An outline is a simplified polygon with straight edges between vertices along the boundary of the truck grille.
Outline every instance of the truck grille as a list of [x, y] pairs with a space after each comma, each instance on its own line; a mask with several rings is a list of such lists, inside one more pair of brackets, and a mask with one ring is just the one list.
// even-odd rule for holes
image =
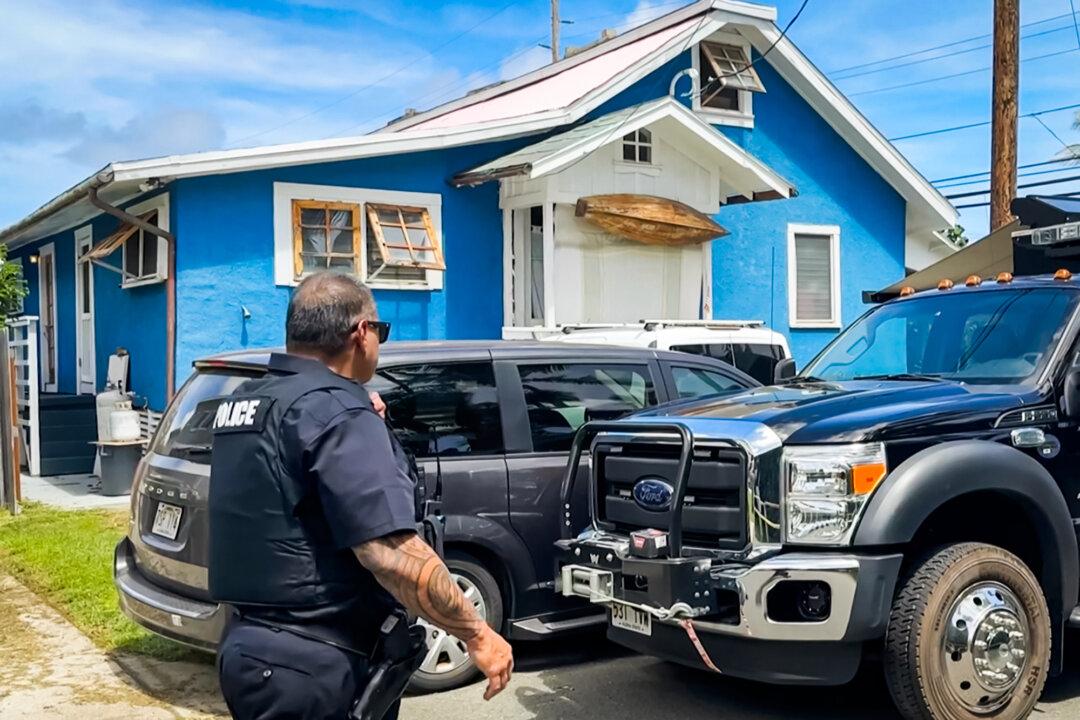
[[[732, 448], [713, 447], [695, 449], [683, 508], [683, 542], [687, 545], [713, 549], [741, 550], [747, 544], [746, 495], [746, 460], [741, 452]], [[643, 508], [634, 500], [633, 489], [638, 482], [647, 478], [659, 478], [674, 485], [679, 453], [678, 446], [656, 443], [618, 444], [597, 444], [596, 449], [598, 521], [616, 531], [625, 532], [646, 528], [667, 528], [672, 510], [658, 511]]]

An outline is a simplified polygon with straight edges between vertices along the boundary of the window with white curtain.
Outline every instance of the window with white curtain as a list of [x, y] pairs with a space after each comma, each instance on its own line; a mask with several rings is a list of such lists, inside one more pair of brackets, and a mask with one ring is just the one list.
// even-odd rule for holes
[[838, 327], [840, 323], [839, 250], [839, 228], [835, 226], [801, 225], [789, 225], [788, 232], [789, 296], [790, 327]]

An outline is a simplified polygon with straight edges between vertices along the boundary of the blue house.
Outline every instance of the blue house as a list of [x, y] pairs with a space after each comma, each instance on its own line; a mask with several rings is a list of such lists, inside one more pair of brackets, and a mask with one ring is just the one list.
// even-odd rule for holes
[[[160, 411], [197, 358], [225, 351], [282, 344], [284, 313], [291, 289], [305, 273], [327, 267], [357, 274], [374, 288], [382, 317], [392, 322], [394, 339], [500, 338], [573, 322], [635, 321], [642, 317], [759, 319], [788, 336], [797, 362], [804, 363], [845, 324], [862, 312], [861, 291], [888, 286], [910, 268], [919, 269], [954, 250], [942, 232], [955, 223], [956, 211], [777, 28], [775, 8], [731, 0], [703, 0], [535, 71], [426, 111], [410, 112], [372, 135], [111, 163], [0, 233], [30, 285], [24, 312], [38, 316], [42, 390], [73, 395], [102, 390], [108, 356], [121, 346], [130, 352], [131, 388]], [[579, 198], [629, 192], [675, 200], [716, 219], [729, 233], [711, 242], [671, 246], [644, 245], [612, 234], [575, 213]]]

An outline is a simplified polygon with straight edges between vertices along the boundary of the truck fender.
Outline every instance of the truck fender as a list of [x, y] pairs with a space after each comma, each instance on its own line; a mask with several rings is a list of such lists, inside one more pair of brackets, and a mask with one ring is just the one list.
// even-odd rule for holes
[[507, 592], [507, 617], [514, 617], [513, 612], [515, 601], [515, 588], [522, 590], [532, 588], [537, 583], [532, 557], [527, 547], [516, 533], [492, 519], [483, 516], [454, 514], [445, 517], [444, 543], [448, 548], [472, 545], [481, 548], [499, 560], [505, 573], [509, 577], [512, 587], [503, 589]]
[[916, 453], [890, 472], [872, 497], [857, 529], [854, 540], [856, 546], [902, 545], [911, 541], [921, 526], [934, 511], [949, 501], [973, 492], [994, 491], [1006, 496], [1030, 519], [1036, 530], [1045, 563], [1040, 580], [1044, 588], [1058, 638], [1066, 618], [1077, 604], [1080, 566], [1076, 532], [1064, 496], [1054, 479], [1040, 463], [1028, 455], [1007, 445], [983, 440], [963, 440], [941, 443]]

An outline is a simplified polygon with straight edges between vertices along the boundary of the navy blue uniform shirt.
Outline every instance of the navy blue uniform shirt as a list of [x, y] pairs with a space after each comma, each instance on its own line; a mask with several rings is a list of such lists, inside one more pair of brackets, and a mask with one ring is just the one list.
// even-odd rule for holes
[[[319, 539], [346, 550], [368, 541], [402, 531], [416, 530], [414, 484], [405, 465], [394, 453], [386, 423], [375, 413], [365, 393], [360, 398], [344, 389], [328, 388], [305, 394], [284, 415], [280, 430], [280, 459], [283, 468], [292, 478], [301, 478], [310, 502], [309, 512], [321, 513], [331, 537]], [[364, 569], [364, 587], [355, 601], [318, 608], [291, 609], [245, 608], [245, 614], [286, 623], [354, 626], [358, 623], [379, 625], [396, 602]], [[274, 352], [269, 361], [270, 374], [312, 374], [333, 372], [319, 361]]]

